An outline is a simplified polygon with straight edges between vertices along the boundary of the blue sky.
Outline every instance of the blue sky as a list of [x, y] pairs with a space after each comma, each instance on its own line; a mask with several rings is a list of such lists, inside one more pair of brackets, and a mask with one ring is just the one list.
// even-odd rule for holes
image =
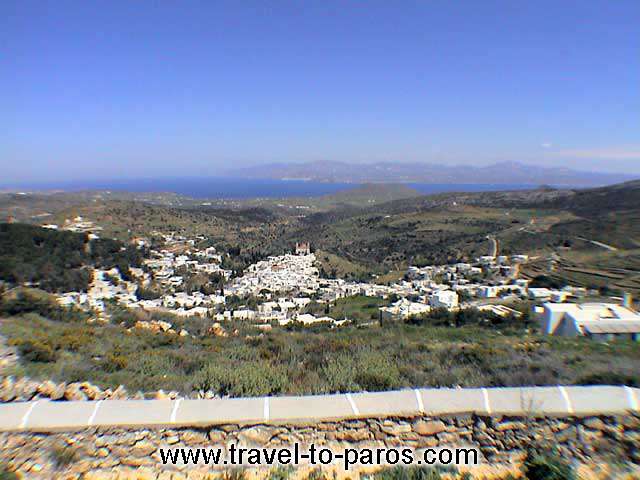
[[188, 175], [216, 175], [226, 169], [260, 163], [329, 160], [358, 162], [401, 161], [459, 164], [486, 164], [509, 160], [595, 170], [640, 173], [640, 0], [544, 0], [302, 1], [54, 1], [4, 0], [0, 5], [0, 159], [4, 180]]

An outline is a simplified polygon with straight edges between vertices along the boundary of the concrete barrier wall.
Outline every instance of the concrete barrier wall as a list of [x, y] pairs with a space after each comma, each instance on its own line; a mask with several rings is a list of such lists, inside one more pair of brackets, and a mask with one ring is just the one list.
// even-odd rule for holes
[[309, 423], [333, 420], [365, 418], [410, 417], [425, 415], [439, 416], [463, 414], [521, 416], [557, 416], [561, 417], [623, 414], [640, 410], [640, 389], [621, 386], [551, 386], [547, 387], [444, 389], [417, 389], [383, 392], [291, 397], [269, 397], [198, 400], [187, 399], [167, 400], [115, 400], [71, 402], [56, 402], [44, 400], [0, 404], [0, 431], [70, 431], [96, 427], [191, 427], [230, 424], [274, 424]]

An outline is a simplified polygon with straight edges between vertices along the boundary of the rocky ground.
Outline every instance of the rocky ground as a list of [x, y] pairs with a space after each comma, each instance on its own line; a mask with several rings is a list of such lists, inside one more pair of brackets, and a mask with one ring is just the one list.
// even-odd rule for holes
[[[636, 475], [640, 473], [640, 416], [635, 415], [576, 418], [554, 418], [498, 417], [467, 415], [457, 415], [451, 417], [375, 418], [306, 424], [258, 425], [241, 425], [233, 424], [199, 428], [132, 429], [116, 428], [94, 428], [68, 433], [41, 433], [17, 432], [0, 434], [0, 463], [20, 472], [27, 478], [110, 479], [130, 478], [145, 479], [203, 479], [222, 475], [228, 468], [205, 466], [163, 466], [158, 449], [184, 447], [223, 447], [232, 443], [236, 445], [275, 448], [289, 446], [296, 442], [304, 446], [312, 443], [334, 449], [399, 446], [416, 448], [454, 446], [476, 446], [481, 454], [481, 470], [512, 471], [518, 468], [526, 448], [533, 446], [551, 451], [555, 449], [563, 458], [577, 466], [617, 465]], [[358, 478], [359, 472], [353, 472], [347, 476]]]

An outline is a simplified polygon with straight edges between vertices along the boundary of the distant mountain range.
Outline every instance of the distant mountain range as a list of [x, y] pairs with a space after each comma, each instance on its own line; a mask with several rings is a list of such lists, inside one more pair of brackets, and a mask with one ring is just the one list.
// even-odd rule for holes
[[637, 176], [623, 174], [582, 171], [559, 167], [545, 167], [512, 162], [504, 162], [486, 166], [453, 165], [455, 166], [420, 163], [402, 163], [382, 162], [367, 164], [354, 164], [330, 161], [303, 163], [276, 163], [235, 170], [227, 173], [232, 176], [241, 178], [300, 179], [324, 182], [371, 183], [485, 184], [510, 185], [517, 184], [538, 185], [547, 184], [557, 186], [598, 186], [634, 180]]

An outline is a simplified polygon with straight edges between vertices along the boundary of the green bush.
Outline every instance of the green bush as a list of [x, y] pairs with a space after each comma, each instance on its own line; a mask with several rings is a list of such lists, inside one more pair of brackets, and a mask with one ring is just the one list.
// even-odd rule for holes
[[[229, 331], [238, 328], [238, 334], [223, 338], [207, 336], [193, 338], [162, 334], [136, 329], [129, 332], [119, 325], [52, 321], [32, 312], [7, 318], [0, 325], [0, 332], [21, 355], [14, 375], [57, 381], [89, 381], [106, 388], [115, 388], [122, 383], [129, 391], [174, 390], [190, 394], [194, 389], [211, 390], [219, 395], [240, 396], [287, 394], [310, 394], [367, 390], [375, 391], [414, 386], [448, 387], [458, 385], [465, 387], [593, 383], [607, 383], [636, 385], [640, 383], [640, 354], [635, 343], [620, 341], [614, 347], [581, 339], [548, 338], [529, 333], [509, 334], [469, 325], [456, 328], [408, 325], [398, 322], [388, 326], [363, 328], [349, 326], [329, 331], [276, 329], [260, 335], [247, 321], [224, 326]], [[206, 328], [206, 320], [185, 319], [174, 323], [191, 331]], [[128, 312], [128, 318], [165, 318], [154, 313]]]
[[537, 288], [542, 288], [559, 289], [565, 286], [565, 282], [558, 279], [553, 278], [546, 275], [539, 275], [532, 279], [529, 286]]
[[26, 340], [19, 342], [9, 342], [17, 347], [20, 355], [24, 361], [46, 363], [55, 362], [57, 358], [57, 354], [54, 348], [45, 340]]
[[355, 380], [356, 366], [354, 359], [346, 355], [342, 355], [335, 358], [329, 358], [326, 363], [321, 369], [321, 374], [325, 381], [330, 392], [346, 392], [358, 390], [358, 386]]
[[623, 374], [613, 371], [605, 371], [603, 372], [598, 372], [589, 374], [582, 377], [578, 380], [578, 384], [589, 385], [624, 385], [632, 387], [640, 387], [640, 382], [638, 378], [628, 374]]
[[326, 364], [322, 368], [322, 373], [330, 392], [344, 392], [360, 390], [374, 391], [387, 390], [401, 386], [402, 382], [401, 375], [396, 363], [387, 355], [383, 352], [378, 352], [368, 349], [359, 352], [353, 356], [344, 354], [327, 360]]
[[292, 476], [293, 472], [293, 467], [289, 466], [281, 466], [271, 470], [267, 476], [266, 480], [288, 480]]
[[0, 223], [0, 279], [14, 285], [30, 282], [49, 292], [86, 291], [90, 280], [90, 270], [86, 267], [94, 266], [107, 269], [118, 266], [123, 278], [127, 280], [129, 265], [141, 266], [142, 252], [132, 246], [126, 246], [117, 240], [102, 238], [89, 241], [86, 234], [46, 229], [33, 225]]
[[245, 470], [241, 468], [235, 468], [225, 471], [222, 475], [222, 480], [246, 480], [247, 476]]
[[542, 453], [530, 451], [527, 455], [523, 464], [522, 471], [526, 479], [531, 480], [576, 480], [577, 477], [572, 467], [555, 452], [549, 453]]
[[21, 478], [16, 473], [4, 465], [0, 464], [0, 480], [18, 480]]
[[396, 362], [387, 354], [378, 352], [371, 350], [366, 350], [357, 356], [357, 365], [355, 378], [357, 383], [363, 390], [372, 391], [389, 390], [398, 387], [402, 385], [401, 375]]
[[432, 467], [406, 467], [398, 466], [396, 467], [383, 469], [372, 476], [372, 480], [441, 480], [442, 476], [440, 472], [440, 469]]
[[224, 366], [218, 363], [209, 363], [196, 374], [193, 384], [194, 390], [212, 391], [222, 396], [233, 396], [238, 397], [272, 395], [280, 393], [284, 390], [288, 383], [286, 372], [283, 368], [261, 362], [241, 363], [238, 367]]
[[306, 480], [328, 480], [328, 478], [325, 474], [321, 468], [317, 468], [311, 471], [310, 471], [308, 475]]
[[77, 461], [79, 457], [79, 452], [75, 448], [65, 445], [56, 445], [51, 450], [51, 457], [53, 461], [57, 468], [61, 469], [66, 467]]
[[42, 292], [29, 290], [19, 290], [17, 294], [11, 297], [4, 297], [0, 298], [0, 316], [16, 316], [34, 313], [46, 318], [57, 321], [66, 322], [73, 322], [84, 321], [88, 319], [89, 315], [79, 309], [70, 307], [62, 307], [49, 295]]

